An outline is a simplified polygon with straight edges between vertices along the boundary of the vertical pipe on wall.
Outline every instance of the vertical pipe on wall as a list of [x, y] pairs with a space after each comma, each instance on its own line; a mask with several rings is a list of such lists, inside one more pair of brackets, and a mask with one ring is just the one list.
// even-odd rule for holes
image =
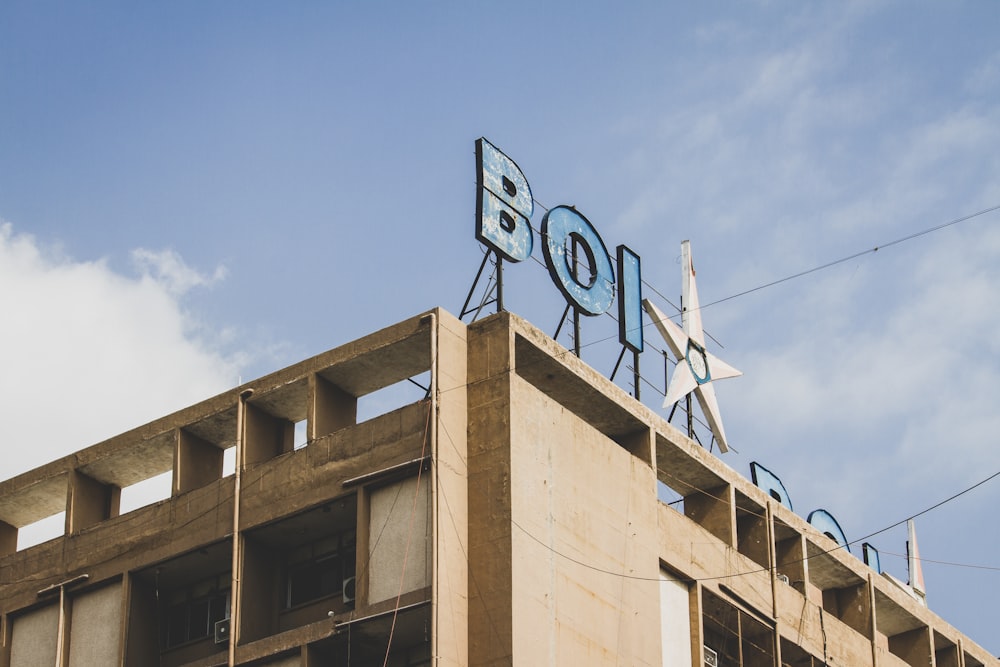
[[431, 465], [430, 469], [431, 479], [428, 487], [431, 493], [432, 515], [432, 607], [431, 650], [435, 666], [439, 661], [439, 656], [440, 600], [436, 598], [440, 595], [441, 537], [441, 522], [439, 478], [437, 467], [438, 459], [438, 440], [437, 436], [439, 401], [438, 343], [437, 316], [433, 311], [430, 315], [430, 386], [431, 416], [427, 436], [430, 440]]
[[63, 667], [64, 663], [65, 638], [66, 622], [66, 611], [65, 606], [66, 598], [64, 585], [59, 585], [59, 601], [56, 655], [55, 667]]
[[228, 667], [235, 667], [235, 650], [239, 632], [240, 579], [239, 573], [240, 557], [240, 535], [239, 531], [240, 513], [241, 480], [245, 461], [245, 446], [246, 402], [253, 393], [253, 388], [248, 388], [240, 393], [237, 409], [237, 423], [234, 483], [231, 576], [230, 607], [230, 629], [228, 641]]

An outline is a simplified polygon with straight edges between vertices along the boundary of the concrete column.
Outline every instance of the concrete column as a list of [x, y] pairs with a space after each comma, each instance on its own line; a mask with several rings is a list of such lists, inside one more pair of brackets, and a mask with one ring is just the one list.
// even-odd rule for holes
[[294, 446], [294, 424], [286, 419], [273, 416], [264, 410], [256, 407], [250, 403], [246, 403], [245, 445], [245, 464], [248, 466], [269, 460], [283, 453], [292, 451]]
[[119, 515], [121, 489], [116, 486], [102, 483], [76, 470], [70, 472], [67, 488], [67, 500], [65, 520], [65, 531], [68, 536], [107, 519]]
[[840, 620], [866, 638], [870, 640], [874, 638], [872, 631], [872, 613], [871, 596], [867, 581], [854, 586], [837, 589], [831, 589], [823, 591], [824, 605], [825, 610], [834, 615]]
[[184, 429], [177, 429], [176, 436], [174, 458], [172, 492], [175, 496], [206, 485], [221, 478], [223, 466], [223, 450]]
[[655, 431], [650, 427], [615, 439], [632, 454], [655, 469]]
[[769, 568], [771, 564], [769, 543], [770, 539], [767, 517], [748, 513], [737, 519], [737, 527], [738, 551], [752, 560], [763, 568]]
[[935, 641], [935, 667], [960, 667], [960, 653], [958, 644], [951, 644], [937, 649], [937, 641]]
[[468, 603], [469, 585], [469, 495], [468, 428], [468, 407], [465, 386], [468, 381], [468, 356], [467, 333], [465, 325], [450, 315], [439, 310], [432, 315], [432, 391], [433, 411], [430, 424], [431, 452], [434, 465], [431, 470], [432, 538], [432, 595], [433, 615], [432, 652], [440, 667], [460, 667], [469, 664], [469, 607]]
[[277, 610], [283, 607], [282, 600], [277, 600], [281, 565], [272, 555], [267, 548], [245, 537], [241, 536], [244, 541], [241, 551], [242, 560], [240, 565], [242, 593], [239, 597], [241, 606], [238, 616], [240, 627], [240, 641], [248, 642], [263, 638], [277, 631]]
[[18, 528], [0, 520], [0, 557], [15, 553], [17, 549], [17, 544]]
[[690, 609], [690, 624], [691, 654], [694, 658], [694, 664], [698, 665], [702, 665], [704, 660], [704, 647], [705, 641], [703, 615], [703, 601], [702, 597], [703, 585], [700, 583], [695, 583], [691, 590], [689, 611]]
[[469, 523], [469, 603], [469, 663], [480, 665], [503, 665], [513, 663], [512, 554], [510, 479], [510, 390], [514, 353], [513, 336], [508, 326], [509, 314], [503, 313], [473, 323], [468, 328], [469, 341], [467, 398], [468, 402], [468, 514], [478, 518]]
[[126, 601], [127, 609], [125, 616], [126, 631], [125, 638], [125, 665], [158, 665], [160, 654], [157, 591], [154, 583], [142, 580], [131, 574], [127, 579]]
[[777, 541], [775, 545], [776, 563], [777, 572], [788, 577], [791, 586], [805, 595], [806, 589], [808, 562], [806, 558], [805, 543], [803, 535], [797, 534], [792, 537]]
[[328, 435], [346, 427], [356, 424], [357, 420], [357, 398], [318, 375], [311, 375], [310, 380], [310, 390], [312, 397], [310, 402], [311, 416], [308, 437], [310, 441]]
[[732, 547], [736, 547], [736, 522], [734, 509], [735, 503], [734, 488], [728, 484], [723, 485], [709, 489], [697, 489], [685, 496], [683, 505], [686, 516], [697, 523], [726, 544]]
[[931, 630], [927, 627], [919, 627], [912, 630], [888, 637], [889, 651], [913, 667], [924, 667], [932, 664]]

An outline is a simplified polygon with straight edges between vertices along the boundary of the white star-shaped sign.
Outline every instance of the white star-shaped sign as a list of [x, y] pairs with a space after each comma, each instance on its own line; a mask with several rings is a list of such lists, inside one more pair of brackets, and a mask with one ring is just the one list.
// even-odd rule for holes
[[678, 361], [669, 384], [663, 407], [669, 407], [693, 391], [722, 452], [729, 450], [712, 381], [739, 376], [743, 373], [724, 362], [706, 350], [689, 241], [682, 241], [682, 328], [676, 325], [647, 299], [642, 301], [644, 307]]

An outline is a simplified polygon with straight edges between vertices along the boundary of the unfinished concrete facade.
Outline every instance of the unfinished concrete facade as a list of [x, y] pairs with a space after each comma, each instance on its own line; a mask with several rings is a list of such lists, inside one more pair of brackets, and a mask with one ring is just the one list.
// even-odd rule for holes
[[[0, 665], [281, 665], [703, 665], [707, 650], [723, 665], [977, 667], [1000, 662], [849, 554], [531, 325], [505, 312], [467, 326], [441, 310], [415, 317], [0, 484]], [[415, 376], [428, 379], [426, 397], [359, 422], [358, 400]], [[170, 498], [120, 514], [121, 489], [169, 470], [173, 484]], [[17, 529], [64, 510], [64, 536], [18, 551]], [[684, 499], [667, 506], [656, 495], [661, 482]], [[224, 474], [224, 451], [236, 450], [235, 472]], [[294, 425], [305, 423], [305, 446], [293, 444]]]

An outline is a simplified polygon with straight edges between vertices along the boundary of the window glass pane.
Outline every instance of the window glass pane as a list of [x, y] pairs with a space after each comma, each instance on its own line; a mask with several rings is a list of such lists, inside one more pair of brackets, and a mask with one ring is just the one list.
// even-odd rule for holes
[[168, 613], [167, 626], [167, 646], [173, 646], [185, 642], [187, 638], [187, 605], [182, 603], [171, 607]]
[[210, 607], [210, 625], [214, 632], [215, 623], [228, 617], [227, 609], [229, 601], [228, 592], [224, 592], [211, 599]]
[[191, 604], [190, 608], [188, 630], [188, 639], [194, 639], [208, 636], [209, 603], [209, 599], [203, 599]]
[[[354, 576], [356, 552], [356, 531], [352, 529], [343, 533], [323, 537], [309, 544], [288, 551], [285, 558], [286, 568], [286, 606], [291, 607], [324, 597], [340, 594], [345, 578]], [[301, 560], [306, 553], [310, 554], [306, 560]]]

